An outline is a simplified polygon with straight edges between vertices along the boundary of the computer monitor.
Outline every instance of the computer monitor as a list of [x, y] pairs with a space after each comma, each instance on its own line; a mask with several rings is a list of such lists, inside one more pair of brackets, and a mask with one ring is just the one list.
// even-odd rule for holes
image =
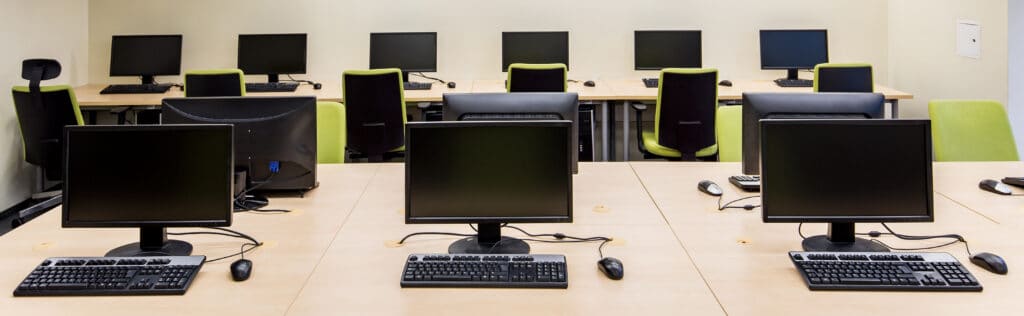
[[246, 190], [255, 192], [278, 191], [306, 191], [316, 187], [317, 136], [316, 131], [316, 99], [311, 96], [297, 97], [218, 97], [196, 98], [167, 98], [162, 101], [162, 124], [233, 124], [235, 128], [234, 142], [236, 170], [245, 174]]
[[635, 70], [660, 70], [666, 68], [702, 68], [702, 46], [701, 31], [696, 30], [688, 31], [634, 31], [634, 60]]
[[448, 121], [505, 121], [528, 120], [567, 120], [572, 121], [572, 134], [573, 140], [570, 145], [573, 155], [573, 174], [578, 172], [578, 160], [579, 150], [573, 150], [578, 148], [578, 112], [579, 105], [577, 93], [557, 93], [539, 92], [537, 93], [475, 93], [457, 94], [447, 93], [443, 95], [443, 120]]
[[794, 80], [798, 79], [798, 70], [803, 69], [813, 69], [816, 65], [829, 62], [827, 30], [821, 29], [817, 30], [760, 30], [760, 39], [761, 68], [766, 70], [777, 69], [787, 69], [787, 79]]
[[238, 50], [237, 67], [247, 74], [255, 74], [268, 75], [268, 82], [279, 82], [279, 74], [305, 74], [307, 57], [307, 34], [243, 34], [238, 36]]
[[142, 76], [142, 84], [153, 84], [155, 75], [180, 75], [182, 48], [182, 35], [114, 35], [112, 39], [111, 49], [110, 76]]
[[828, 235], [809, 237], [802, 242], [805, 251], [888, 251], [887, 247], [867, 240], [855, 238], [854, 222], [930, 222], [934, 220], [933, 201], [930, 121], [926, 120], [765, 120], [761, 122], [762, 164], [762, 202], [764, 222], [820, 222], [829, 223]]
[[760, 120], [765, 119], [822, 119], [826, 118], [835, 119], [879, 119], [884, 117], [884, 98], [883, 94], [863, 93], [743, 93], [742, 125], [742, 164], [744, 173], [750, 175], [759, 175], [760, 157], [761, 150], [760, 143]]
[[477, 236], [460, 240], [449, 246], [448, 253], [529, 253], [529, 245], [518, 239], [501, 236], [501, 225], [505, 223], [572, 222], [572, 179], [570, 150], [572, 122], [566, 121], [526, 121], [480, 122], [461, 121], [457, 122], [411, 122], [407, 124], [406, 171], [406, 224], [461, 223], [477, 224]]
[[437, 72], [437, 32], [415, 32], [413, 33], [370, 33], [370, 68], [374, 69], [389, 68], [401, 68], [404, 82], [409, 82], [409, 73], [416, 72]]
[[203, 227], [230, 226], [232, 221], [232, 184], [233, 162], [232, 127], [228, 125], [185, 125], [171, 126], [140, 125], [136, 126], [69, 126], [65, 128], [64, 171], [62, 226], [71, 228], [140, 227], [140, 242], [126, 245], [110, 251], [106, 256], [141, 256], [164, 255], [185, 256], [191, 254], [192, 246], [186, 242], [167, 239], [166, 227]]
[[556, 63], [565, 64], [568, 70], [569, 64], [569, 32], [502, 32], [502, 71], [507, 72], [509, 65], [515, 63], [529, 63], [533, 64]]

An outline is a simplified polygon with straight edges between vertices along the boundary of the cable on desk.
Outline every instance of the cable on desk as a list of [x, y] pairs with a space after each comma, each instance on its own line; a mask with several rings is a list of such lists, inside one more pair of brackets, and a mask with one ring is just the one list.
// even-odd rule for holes
[[288, 79], [284, 81], [287, 81], [301, 83], [305, 83], [311, 85], [316, 85], [317, 83], [313, 81], [309, 80], [295, 79], [291, 74], [287, 74], [286, 76]]
[[418, 72], [414, 73], [409, 73], [418, 77], [426, 79], [431, 80], [437, 81], [442, 84], [447, 84], [447, 82], [441, 79], [424, 75], [422, 72]]
[[744, 200], [756, 198], [760, 198], [760, 196], [758, 195], [745, 197], [734, 200], [728, 202], [723, 205], [722, 202], [723, 196], [720, 195], [718, 198], [718, 210], [721, 211], [727, 209], [743, 209], [749, 211], [753, 210], [753, 209], [761, 207], [761, 205], [752, 205], [750, 204], [742, 206], [731, 206], [735, 203]]
[[[167, 235], [177, 236], [194, 235], [218, 235], [248, 240], [250, 242], [243, 243], [238, 253], [213, 259], [208, 259], [204, 261], [206, 263], [219, 261], [237, 256], [241, 256], [244, 260], [244, 254], [253, 250], [263, 245], [263, 243], [251, 236], [241, 232], [226, 228], [218, 227], [205, 227], [206, 229], [219, 230], [219, 232], [208, 232], [204, 231], [200, 232], [191, 232], [167, 233]], [[245, 246], [251, 246], [247, 250]]]
[[[958, 234], [928, 235], [919, 236], [917, 235], [908, 235], [897, 233], [885, 223], [880, 223], [888, 232], [871, 231], [867, 233], [856, 233], [856, 235], [873, 237], [869, 240], [890, 250], [903, 251], [914, 251], [929, 250], [947, 246], [962, 242], [969, 257], [973, 255], [970, 249], [968, 241], [962, 236]], [[877, 239], [882, 236], [892, 236], [902, 240], [917, 241], [935, 239], [956, 239], [947, 243], [933, 246], [914, 248], [901, 248], [893, 247]], [[802, 230], [803, 223], [798, 224], [798, 233], [802, 239], [807, 239]]]

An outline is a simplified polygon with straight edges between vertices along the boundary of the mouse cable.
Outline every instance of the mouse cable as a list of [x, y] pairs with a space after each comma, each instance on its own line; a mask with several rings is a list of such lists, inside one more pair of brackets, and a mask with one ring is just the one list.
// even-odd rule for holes
[[[249, 193], [262, 187], [270, 183], [274, 180], [274, 176], [278, 173], [272, 172], [266, 179], [259, 181], [254, 181], [255, 185], [242, 191], [237, 195], [236, 195], [233, 203], [235, 208], [235, 213], [241, 213], [248, 212], [264, 214], [271, 214], [290, 213], [292, 210], [276, 209], [269, 209], [265, 210], [261, 209], [255, 209], [246, 207], [244, 202]], [[296, 176], [278, 180], [284, 182], [290, 181], [301, 178], [312, 173], [310, 170]]]
[[414, 232], [416, 233], [411, 233], [405, 236], [397, 242], [400, 244], [404, 244], [406, 240], [412, 237], [417, 236], [433, 235], [448, 236], [469, 237], [473, 237], [478, 235], [476, 234], [463, 234], [459, 233], [439, 232]]
[[310, 85], [314, 85], [317, 83], [315, 82], [310, 80], [306, 80], [298, 79], [293, 78], [291, 74], [288, 74], [286, 75], [288, 79], [284, 81], [287, 81], [301, 83], [305, 83]]
[[527, 239], [519, 239], [525, 241], [530, 241], [548, 243], [581, 243], [601, 241], [598, 250], [600, 258], [604, 258], [603, 251], [603, 247], [609, 242], [613, 241], [613, 238], [600, 236], [590, 237], [577, 237], [566, 235], [561, 233], [545, 234], [532, 234], [521, 228], [510, 225], [504, 225], [504, 227], [510, 228], [518, 231], [532, 238], [549, 237], [556, 239], [557, 240]]
[[[867, 233], [857, 233], [854, 235], [863, 236], [868, 236], [872, 237], [871, 241], [891, 250], [902, 251], [912, 251], [929, 250], [947, 246], [962, 242], [969, 257], [973, 255], [970, 249], [968, 241], [959, 234], [951, 234], [923, 236], [908, 235], [897, 233], [885, 223], [880, 223], [888, 232], [871, 231]], [[933, 246], [914, 248], [901, 248], [893, 247], [876, 238], [885, 235], [892, 236], [902, 240], [917, 241], [935, 239], [956, 239], [943, 244]], [[803, 223], [798, 224], [798, 233], [802, 239], [807, 239], [802, 230]]]
[[411, 75], [415, 75], [415, 76], [430, 80], [432, 80], [440, 82], [442, 84], [447, 84], [447, 82], [441, 79], [424, 75], [422, 72], [418, 72], [414, 73], [410, 73]]
[[734, 203], [745, 200], [755, 198], [760, 198], [760, 196], [758, 195], [745, 197], [734, 200], [728, 202], [723, 205], [722, 202], [723, 196], [720, 195], [718, 198], [718, 210], [722, 211], [726, 209], [743, 209], [749, 211], [753, 210], [753, 209], [761, 207], [760, 205], [752, 205], [750, 204], [742, 206], [732, 206]]
[[[238, 253], [233, 254], [213, 259], [208, 259], [203, 262], [206, 263], [214, 262], [238, 256], [244, 259], [244, 254], [264, 245], [264, 243], [247, 234], [231, 229], [219, 227], [203, 227], [207, 229], [218, 230], [220, 232], [210, 232], [206, 231], [198, 232], [167, 233], [167, 235], [177, 236], [194, 235], [218, 235], [248, 240], [250, 242], [243, 243]], [[251, 246], [247, 250], [245, 246]]]

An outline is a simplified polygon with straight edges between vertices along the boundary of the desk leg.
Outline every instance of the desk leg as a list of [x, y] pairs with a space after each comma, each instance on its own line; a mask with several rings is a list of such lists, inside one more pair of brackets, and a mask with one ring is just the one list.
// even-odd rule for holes
[[87, 118], [85, 123], [88, 125], [96, 125], [97, 123], [97, 116], [96, 111], [92, 110], [88, 110], [87, 113]]
[[630, 161], [630, 146], [629, 142], [630, 138], [629, 131], [630, 133], [629, 125], [630, 119], [629, 117], [631, 106], [629, 101], [624, 101], [623, 104], [622, 132], [623, 136], [623, 156], [622, 161]]
[[899, 101], [895, 99], [894, 99], [890, 101], [891, 107], [891, 113], [893, 119], [899, 118]]
[[602, 140], [602, 161], [609, 161], [612, 159], [610, 158], [612, 151], [610, 145], [611, 142], [610, 137], [609, 130], [612, 123], [609, 122], [610, 113], [609, 105], [609, 101], [602, 101], [601, 106], [602, 109], [601, 114], [601, 118], [602, 122], [601, 126]]

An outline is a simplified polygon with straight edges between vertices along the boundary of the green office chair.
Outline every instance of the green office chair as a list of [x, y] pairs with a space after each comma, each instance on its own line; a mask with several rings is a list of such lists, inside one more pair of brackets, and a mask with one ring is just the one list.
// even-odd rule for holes
[[932, 139], [935, 156], [937, 161], [1018, 161], [1019, 157], [1013, 135], [1005, 108], [999, 102], [983, 100], [934, 100], [929, 103], [929, 115], [932, 121]]
[[717, 160], [718, 147], [716, 143], [715, 116], [718, 105], [717, 86], [717, 69], [692, 69], [668, 68], [661, 71], [659, 82], [659, 89], [655, 115], [654, 131], [643, 131], [642, 116], [647, 106], [637, 103], [633, 107], [636, 112], [637, 140], [639, 149], [644, 155], [644, 159], [659, 158], [674, 160], [700, 160], [713, 161]]
[[317, 102], [317, 157], [318, 163], [325, 164], [333, 164], [344, 163], [345, 157], [346, 129], [345, 108], [342, 104], [335, 102]]
[[716, 123], [715, 123], [717, 135], [719, 155], [719, 161], [724, 162], [738, 162], [742, 161], [742, 106], [719, 106], [717, 112]]
[[532, 64], [514, 63], [509, 65], [507, 72], [506, 88], [507, 92], [566, 92], [568, 88], [567, 79], [567, 66], [561, 63], [551, 64]]
[[379, 162], [404, 156], [404, 136], [407, 117], [401, 69], [395, 68], [363, 70], [350, 70], [343, 73], [343, 94], [345, 105], [348, 152], [351, 159], [366, 158], [371, 162]]
[[12, 88], [12, 93], [15, 109], [23, 139], [23, 155], [26, 162], [41, 168], [44, 181], [62, 181], [63, 171], [62, 155], [64, 127], [68, 125], [84, 125], [82, 115], [73, 90], [69, 85], [40, 86], [41, 81], [58, 77], [61, 71], [61, 66], [56, 60], [42, 59], [30, 59], [23, 62], [22, 77], [30, 81], [29, 86], [16, 86]]
[[814, 70], [815, 76], [814, 75], [813, 87], [815, 92], [861, 92], [870, 93], [874, 92], [872, 65], [863, 63], [826, 63], [817, 65]]
[[245, 96], [246, 93], [244, 75], [242, 71], [238, 69], [211, 69], [209, 70], [198, 70], [186, 71], [185, 76], [184, 93], [186, 97], [212, 97], [223, 96], [227, 97], [236, 96]]

